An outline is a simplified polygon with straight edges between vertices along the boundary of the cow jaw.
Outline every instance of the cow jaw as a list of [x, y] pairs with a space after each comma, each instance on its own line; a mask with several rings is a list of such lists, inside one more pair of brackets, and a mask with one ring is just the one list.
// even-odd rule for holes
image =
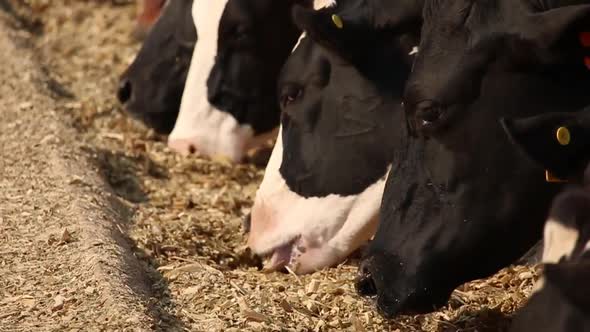
[[229, 114], [216, 109], [207, 104], [193, 112], [180, 114], [174, 129], [170, 135], [168, 141], [168, 146], [173, 150], [183, 155], [187, 155], [196, 152], [209, 156], [220, 156], [226, 158], [235, 163], [241, 161], [248, 150], [258, 147], [270, 139], [275, 138], [277, 130], [255, 135], [254, 130], [248, 125], [239, 125], [235, 118]]
[[333, 194], [323, 197], [304, 198], [290, 190], [279, 172], [282, 156], [282, 140], [280, 131], [262, 183], [257, 193], [252, 211], [251, 226], [248, 243], [254, 252], [262, 256], [272, 257], [265, 267], [276, 270], [288, 265], [297, 274], [309, 273], [339, 263], [370, 239], [376, 230], [379, 207], [385, 183], [385, 178], [379, 180], [358, 195], [342, 196]]

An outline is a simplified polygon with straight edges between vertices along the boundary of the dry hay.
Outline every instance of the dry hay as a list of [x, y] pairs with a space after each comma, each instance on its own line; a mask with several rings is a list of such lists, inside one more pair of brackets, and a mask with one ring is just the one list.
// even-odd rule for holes
[[536, 274], [534, 269], [526, 267], [507, 268], [489, 279], [470, 283], [456, 291], [448, 305], [441, 311], [427, 315], [400, 318], [393, 322], [386, 322], [374, 311], [371, 303], [356, 296], [352, 284], [356, 270], [353, 264], [347, 264], [308, 276], [263, 272], [258, 270], [259, 263], [247, 250], [240, 220], [247, 214], [263, 171], [251, 165], [233, 165], [197, 157], [184, 158], [169, 152], [164, 140], [124, 115], [114, 96], [118, 78], [138, 49], [138, 43], [131, 38], [135, 11], [133, 4], [126, 1], [89, 1], [59, 0], [53, 1], [33, 0], [13, 0], [24, 22], [38, 22], [29, 25], [40, 60], [53, 78], [50, 86], [61, 99], [62, 109], [71, 115], [72, 124], [80, 130], [82, 143], [99, 164], [105, 177], [123, 202], [135, 209], [130, 237], [136, 243], [136, 255], [148, 265], [155, 267], [153, 305], [171, 314], [160, 322], [160, 329], [170, 328], [205, 331], [322, 331], [335, 330], [370, 331], [495, 331], [504, 329], [508, 323], [510, 314], [521, 305], [530, 291]]

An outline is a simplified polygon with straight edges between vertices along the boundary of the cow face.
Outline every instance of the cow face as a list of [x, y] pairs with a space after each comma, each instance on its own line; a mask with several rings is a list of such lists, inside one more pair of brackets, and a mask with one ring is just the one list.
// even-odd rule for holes
[[295, 44], [300, 33], [290, 19], [290, 10], [295, 3], [312, 4], [307, 0], [290, 0], [282, 1], [225, 0], [214, 2], [194, 2], [193, 15], [198, 33], [202, 37], [195, 49], [178, 119], [169, 138], [169, 145], [174, 149], [185, 154], [195, 151], [210, 155], [222, 155], [234, 161], [239, 161], [247, 150], [266, 138], [278, 124], [280, 114], [276, 93], [276, 81], [281, 67]]
[[[458, 51], [460, 43], [437, 36], [436, 31], [429, 31], [434, 27], [449, 33], [459, 31], [461, 26], [442, 24], [450, 20], [447, 8], [460, 12], [463, 7], [447, 1], [449, 7], [440, 8], [440, 16], [430, 16], [440, 1], [428, 1], [423, 16], [429, 27], [423, 27], [420, 50], [406, 89], [407, 121], [411, 123], [405, 145], [394, 157], [384, 193], [379, 228], [359, 269], [357, 288], [364, 295], [376, 297], [379, 310], [388, 318], [402, 312], [428, 312], [445, 303], [454, 288], [465, 282], [490, 275], [518, 258], [540, 238], [542, 224], [552, 198], [560, 185], [546, 183], [543, 169], [514, 149], [498, 119], [503, 116], [528, 116], [556, 111], [573, 112], [588, 104], [590, 97], [583, 86], [590, 83], [590, 76], [580, 58], [577, 62], [546, 62], [542, 67], [534, 59], [532, 65], [514, 67], [513, 55], [518, 55], [518, 47], [508, 54], [483, 55], [477, 62], [477, 71], [469, 71], [470, 83], [477, 86], [464, 91], [460, 88], [464, 83], [454, 74], [447, 76], [448, 69], [461, 71], [462, 60], [439, 60]], [[436, 119], [417, 119], [420, 108], [415, 106], [425, 101], [440, 106], [439, 98], [446, 104], [445, 111], [458, 106], [461, 111], [449, 116], [440, 111]], [[486, 21], [503, 17], [498, 10], [475, 12], [473, 7], [466, 7], [474, 13], [466, 16]], [[439, 86], [457, 90], [456, 98], [441, 98]], [[559, 8], [542, 14], [547, 18], [562, 13]], [[549, 27], [561, 31], [563, 26], [547, 24], [542, 28]], [[577, 31], [567, 29], [564, 33], [574, 33], [577, 39]], [[462, 32], [460, 40], [469, 40]], [[515, 56], [518, 63], [528, 64]], [[434, 52], [433, 45], [438, 45], [438, 52]], [[530, 52], [528, 45], [522, 51]], [[573, 14], [572, 21], [579, 19]], [[421, 82], [430, 82], [423, 87]], [[551, 53], [546, 47], [543, 52]]]
[[177, 117], [183, 90], [185, 83], [192, 53], [197, 37], [190, 10], [193, 0], [188, 0], [169, 1], [164, 10], [162, 16], [157, 22], [144, 42], [134, 61], [122, 76], [117, 94], [118, 99], [122, 102], [129, 113], [160, 133], [167, 134], [171, 132]]
[[590, 108], [573, 113], [549, 113], [523, 119], [503, 119], [503, 126], [512, 140], [525, 154], [545, 168], [549, 173], [558, 179], [565, 180], [569, 178], [580, 178], [586, 165], [590, 162]]
[[[308, 273], [338, 263], [363, 244], [374, 234], [378, 210], [386, 175], [396, 143], [400, 140], [397, 128], [401, 125], [401, 93], [410, 68], [411, 59], [408, 54], [413, 46], [410, 36], [397, 33], [382, 34], [376, 31], [368, 35], [373, 43], [358, 44], [365, 54], [353, 49], [342, 55], [343, 48], [333, 48], [327, 45], [342, 44], [342, 37], [348, 42], [347, 20], [343, 20], [344, 29], [341, 33], [330, 36], [331, 40], [321, 39], [322, 33], [314, 28], [323, 26], [325, 20], [330, 24], [334, 24], [330, 16], [345, 9], [344, 1], [335, 6], [316, 12], [299, 8], [294, 10], [295, 21], [307, 33], [287, 61], [279, 80], [279, 93], [282, 111], [281, 130], [262, 183], [257, 193], [252, 212], [249, 246], [258, 254], [271, 256], [268, 268], [279, 269], [288, 264], [295, 273]], [[354, 64], [349, 61], [351, 52], [354, 52]]]
[[[542, 71], [543, 66], [570, 63], [578, 65], [583, 62], [583, 49], [578, 42], [578, 35], [590, 10], [590, 6], [571, 6], [540, 12], [533, 11], [534, 6], [528, 1], [490, 1], [457, 0], [449, 2], [426, 1], [423, 13], [424, 19], [420, 52], [416, 59], [414, 75], [408, 83], [405, 95], [406, 109], [408, 120], [414, 134], [444, 137], [445, 129], [456, 120], [480, 94], [483, 79], [487, 73], [500, 67], [514, 71]], [[588, 1], [558, 1], [562, 5]]]

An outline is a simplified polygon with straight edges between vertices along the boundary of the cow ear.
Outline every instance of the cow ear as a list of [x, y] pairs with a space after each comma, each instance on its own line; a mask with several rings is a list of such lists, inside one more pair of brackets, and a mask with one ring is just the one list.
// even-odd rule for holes
[[362, 48], [363, 37], [364, 35], [366, 40], [366, 32], [369, 28], [369, 24], [360, 12], [355, 15], [349, 15], [335, 14], [333, 8], [325, 8], [318, 10], [307, 9], [301, 6], [294, 6], [293, 11], [293, 19], [296, 25], [302, 30], [313, 40], [323, 46], [334, 51], [341, 56], [349, 60], [355, 57], [357, 51]]
[[[575, 176], [585, 167], [584, 162], [589, 159], [590, 155], [586, 148], [587, 140], [590, 136], [590, 122], [588, 118], [590, 112], [586, 110], [575, 113], [551, 113], [519, 119], [502, 118], [501, 123], [504, 130], [513, 144], [525, 153], [528, 157], [542, 166], [547, 171], [549, 183], [560, 178], [565, 179]], [[557, 177], [552, 180], [551, 175]]]
[[587, 257], [574, 261], [557, 264], [547, 264], [544, 268], [544, 273], [547, 286], [553, 287], [559, 291], [569, 303], [586, 313], [590, 312], [590, 287], [586, 287], [590, 276], [590, 264]]
[[409, 33], [419, 35], [422, 18], [422, 9], [424, 0], [401, 0], [397, 1], [383, 0], [349, 2], [341, 6], [323, 8], [315, 11], [297, 6], [293, 8], [293, 18], [295, 23], [301, 30], [306, 31], [311, 38], [323, 46], [333, 50], [348, 59], [362, 53], [364, 47], [375, 38], [366, 38], [378, 32], [392, 32], [400, 35]]
[[[561, 46], [563, 41], [573, 40], [578, 41], [581, 33], [590, 31], [590, 5], [574, 5], [570, 6], [565, 6], [538, 13], [533, 14], [529, 16], [524, 26], [517, 29], [518, 33], [526, 40], [530, 41], [535, 45], [545, 49], [550, 49]], [[577, 45], [578, 47], [583, 45]]]
[[289, 0], [289, 2], [291, 5], [292, 6], [297, 5], [301, 6], [305, 8], [313, 8], [314, 4], [314, 0]]

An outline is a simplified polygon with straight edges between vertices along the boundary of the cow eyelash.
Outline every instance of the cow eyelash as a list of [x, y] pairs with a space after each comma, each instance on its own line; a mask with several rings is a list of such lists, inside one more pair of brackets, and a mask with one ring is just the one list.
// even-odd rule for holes
[[287, 84], [282, 88], [280, 96], [280, 102], [282, 107], [284, 108], [292, 104], [297, 101], [302, 97], [303, 93], [303, 89], [299, 85], [293, 84]]

